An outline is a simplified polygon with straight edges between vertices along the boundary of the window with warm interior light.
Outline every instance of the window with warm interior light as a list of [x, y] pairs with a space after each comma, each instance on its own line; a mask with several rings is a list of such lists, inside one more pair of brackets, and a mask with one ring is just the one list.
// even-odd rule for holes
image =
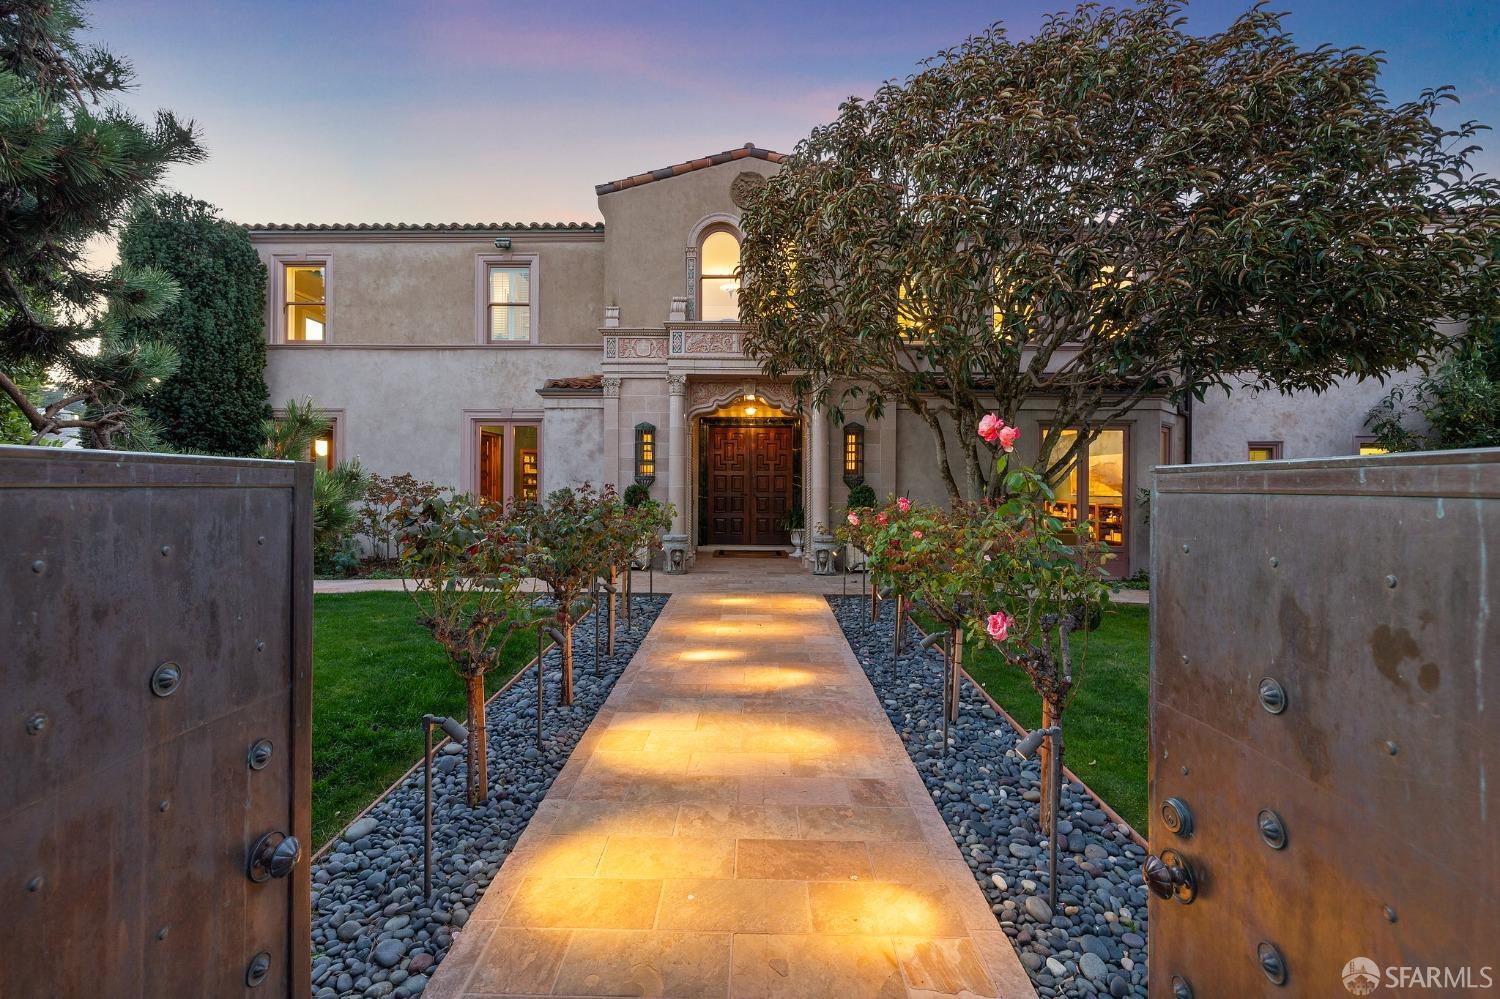
[[700, 322], [737, 322], [739, 318], [738, 308], [739, 278], [737, 272], [740, 261], [740, 243], [733, 233], [722, 228], [709, 231], [700, 245], [699, 258], [700, 273], [698, 307]]
[[483, 500], [499, 503], [537, 499], [539, 495], [539, 445], [540, 427], [533, 423], [486, 423], [477, 425], [476, 458], [476, 491]]
[[[1126, 463], [1128, 453], [1127, 432], [1124, 428], [1103, 429], [1094, 440], [1085, 445], [1074, 463], [1054, 486], [1054, 499], [1048, 506], [1051, 513], [1064, 521], [1090, 525], [1096, 537], [1110, 547], [1113, 557], [1107, 565], [1111, 573], [1124, 575], [1128, 572], [1128, 551], [1126, 547], [1130, 507]], [[1054, 448], [1059, 452], [1067, 452], [1077, 439], [1078, 430], [1070, 428], [1061, 431]], [[1079, 476], [1080, 468], [1087, 468], [1087, 476]], [[1042, 437], [1046, 438], [1047, 428], [1042, 427]]]
[[325, 264], [316, 262], [288, 263], [283, 265], [283, 304], [285, 340], [289, 342], [321, 342], [327, 339], [327, 272]]
[[1268, 461], [1281, 459], [1282, 443], [1278, 441], [1272, 442], [1250, 442], [1247, 446], [1247, 461]]
[[530, 266], [525, 264], [490, 264], [487, 271], [487, 332], [489, 342], [531, 341], [532, 336], [532, 275]]
[[862, 483], [864, 478], [864, 427], [856, 422], [844, 425], [843, 462], [843, 477], [846, 484], [851, 488]]
[[1372, 456], [1381, 455], [1389, 453], [1389, 449], [1379, 445], [1374, 437], [1360, 437], [1356, 439], [1357, 453], [1363, 456]]
[[655, 480], [655, 464], [656, 428], [651, 424], [643, 422], [635, 426], [636, 442], [636, 463], [635, 480], [639, 485], [650, 486]]

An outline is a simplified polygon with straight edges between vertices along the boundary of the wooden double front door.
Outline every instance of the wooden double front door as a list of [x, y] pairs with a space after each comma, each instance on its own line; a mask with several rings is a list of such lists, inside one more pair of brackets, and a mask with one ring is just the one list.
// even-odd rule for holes
[[706, 472], [706, 544], [779, 545], [788, 543], [789, 536], [784, 519], [794, 500], [794, 426], [709, 424], [706, 435], [704, 460]]

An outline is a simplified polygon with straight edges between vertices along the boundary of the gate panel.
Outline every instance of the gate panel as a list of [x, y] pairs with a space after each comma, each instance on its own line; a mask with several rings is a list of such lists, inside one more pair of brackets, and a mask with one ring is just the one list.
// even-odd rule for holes
[[[1170, 997], [1178, 978], [1198, 996], [1342, 994], [1341, 971], [1356, 956], [1381, 968], [1409, 966], [1467, 969], [1500, 968], [1500, 861], [1494, 776], [1500, 763], [1500, 685], [1484, 660], [1500, 643], [1500, 626], [1489, 608], [1500, 596], [1500, 515], [1500, 451], [1158, 469], [1152, 503], [1151, 846], [1179, 854], [1197, 887], [1191, 904], [1151, 899], [1151, 994]], [[1190, 813], [1190, 829], [1173, 820], [1172, 810]]]
[[[308, 849], [310, 845], [311, 465], [293, 463], [0, 447], [0, 619], [7, 637], [3, 676], [7, 722], [0, 730], [0, 881], [8, 890], [0, 911], [0, 979], [18, 996], [306, 996], [310, 991]], [[246, 874], [251, 845], [270, 831], [297, 837], [304, 853], [288, 876], [254, 884]], [[251, 767], [251, 747], [262, 738], [271, 744], [270, 757]], [[256, 954], [268, 954], [263, 975], [246, 976]]]

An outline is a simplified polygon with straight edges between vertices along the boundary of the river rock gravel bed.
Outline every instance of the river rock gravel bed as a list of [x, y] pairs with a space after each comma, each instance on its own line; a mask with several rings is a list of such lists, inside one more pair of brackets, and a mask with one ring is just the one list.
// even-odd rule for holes
[[1038, 818], [1041, 797], [1038, 761], [1023, 761], [1013, 750], [1018, 736], [967, 680], [962, 687], [959, 721], [951, 728], [947, 757], [941, 753], [941, 654], [916, 648], [921, 634], [908, 624], [904, 654], [892, 673], [891, 650], [894, 627], [894, 601], [883, 602], [878, 621], [870, 622], [868, 602], [857, 598], [829, 597], [835, 616], [1003, 929], [1010, 938], [1041, 997], [1146, 996], [1147, 895], [1139, 870], [1145, 854], [1078, 783], [1063, 783], [1059, 827], [1067, 843], [1060, 843], [1058, 911], [1047, 904], [1047, 849]]
[[[598, 674], [594, 669], [592, 620], [577, 625], [574, 635], [574, 705], [559, 707], [559, 651], [553, 647], [545, 657], [546, 704], [542, 750], [535, 742], [536, 681], [533, 667], [488, 705], [490, 800], [470, 809], [464, 799], [464, 748], [449, 742], [434, 756], [434, 844], [432, 904], [422, 898], [423, 822], [423, 770], [417, 769], [364, 816], [349, 826], [312, 868], [313, 993], [319, 999], [335, 997], [410, 997], [422, 993], [434, 966], [440, 962], [668, 599], [637, 595], [630, 629], [620, 622], [614, 656], [602, 656]], [[423, 706], [412, 705], [413, 723], [418, 723]]]

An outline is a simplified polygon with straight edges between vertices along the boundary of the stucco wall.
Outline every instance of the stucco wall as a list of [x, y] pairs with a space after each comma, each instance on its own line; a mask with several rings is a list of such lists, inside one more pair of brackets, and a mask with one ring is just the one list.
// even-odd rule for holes
[[544, 421], [541, 488], [544, 494], [557, 489], [576, 486], [586, 482], [602, 488], [601, 399], [548, 400]]
[[1370, 435], [1364, 421], [1372, 408], [1389, 392], [1393, 384], [1414, 380], [1418, 374], [1410, 371], [1385, 382], [1347, 379], [1325, 393], [1298, 392], [1289, 395], [1241, 389], [1228, 396], [1218, 390], [1210, 393], [1204, 402], [1195, 404], [1193, 412], [1193, 463], [1237, 462], [1246, 460], [1249, 442], [1282, 442], [1282, 458], [1304, 458], [1358, 454], [1357, 439]]
[[[429, 349], [325, 347], [298, 346], [271, 348], [266, 375], [273, 405], [280, 407], [287, 399], [311, 398], [319, 407], [344, 411], [338, 441], [344, 457], [358, 456], [368, 469], [383, 474], [407, 473], [443, 484], [458, 486], [465, 480], [462, 465], [463, 441], [468, 425], [464, 411], [509, 411], [517, 417], [541, 419], [544, 406], [536, 391], [548, 377], [586, 374], [599, 368], [598, 347], [566, 347], [495, 350], [487, 348]], [[578, 436], [571, 418], [558, 425], [569, 428], [559, 441], [544, 427], [541, 462], [544, 483], [555, 482], [551, 465], [556, 461], [580, 470], [598, 462], [596, 442], [591, 460], [587, 441], [597, 442], [598, 432]], [[585, 477], [599, 481], [596, 466]]]
[[[568, 232], [539, 234], [511, 233], [512, 249], [500, 252], [493, 245], [494, 234], [470, 234], [441, 239], [385, 234], [256, 234], [252, 241], [272, 274], [267, 295], [276, 296], [276, 260], [305, 255], [328, 255], [329, 344], [473, 344], [477, 342], [476, 306], [484, 292], [476, 280], [476, 261], [478, 257], [504, 254], [537, 256], [533, 296], [540, 344], [597, 344], [603, 309], [604, 242], [602, 234]], [[268, 300], [268, 318], [277, 315], [282, 303]]]
[[748, 157], [601, 196], [598, 202], [606, 224], [604, 283], [605, 304], [620, 305], [620, 325], [627, 327], [659, 326], [668, 319], [671, 298], [688, 294], [685, 253], [695, 226], [707, 216], [724, 213], [738, 218], [739, 212], [730, 199], [729, 187], [742, 171], [770, 175], [779, 168], [768, 161]]

